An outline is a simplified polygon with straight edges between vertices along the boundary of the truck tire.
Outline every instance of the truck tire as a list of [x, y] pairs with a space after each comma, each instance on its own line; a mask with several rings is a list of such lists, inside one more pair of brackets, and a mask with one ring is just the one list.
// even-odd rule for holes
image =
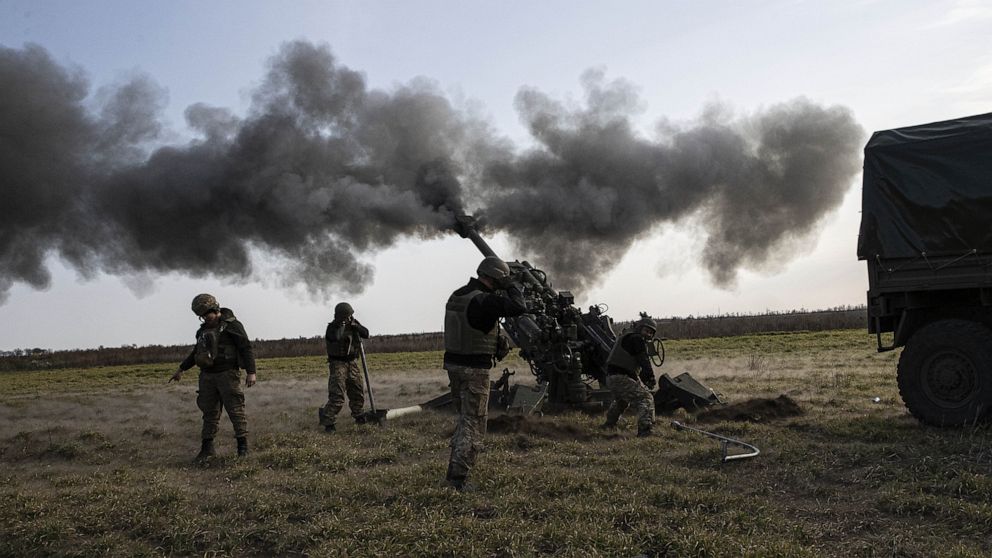
[[977, 422], [988, 416], [992, 401], [992, 331], [980, 323], [965, 320], [949, 319], [928, 324], [913, 334], [900, 357], [897, 376], [900, 394], [909, 412], [920, 421], [935, 426], [959, 426]]

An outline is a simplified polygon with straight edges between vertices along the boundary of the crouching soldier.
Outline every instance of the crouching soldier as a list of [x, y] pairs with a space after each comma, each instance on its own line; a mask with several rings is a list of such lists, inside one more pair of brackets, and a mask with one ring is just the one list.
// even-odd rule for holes
[[343, 302], [336, 305], [334, 311], [334, 319], [328, 324], [325, 336], [329, 370], [327, 403], [317, 411], [320, 423], [328, 433], [335, 431], [336, 416], [342, 409], [347, 395], [350, 412], [356, 423], [361, 424], [366, 423], [366, 416], [363, 412], [364, 406], [364, 389], [361, 372], [357, 359], [360, 355], [361, 339], [369, 339], [369, 330], [360, 324], [354, 317], [354, 310], [350, 304]]
[[645, 317], [635, 323], [631, 330], [621, 335], [615, 344], [607, 360], [607, 374], [606, 384], [613, 394], [613, 401], [608, 410], [603, 428], [614, 428], [619, 418], [629, 405], [633, 405], [637, 411], [638, 437], [650, 436], [655, 419], [655, 412], [652, 391], [656, 383], [648, 351], [647, 343], [654, 337], [657, 327], [653, 319]]
[[215, 455], [213, 440], [217, 432], [222, 409], [226, 409], [228, 416], [232, 423], [237, 443], [237, 455], [242, 458], [248, 454], [247, 433], [248, 435], [244, 393], [241, 386], [240, 369], [246, 370], [245, 387], [252, 387], [256, 382], [256, 369], [252, 346], [244, 327], [235, 317], [231, 309], [220, 307], [215, 297], [209, 294], [199, 294], [192, 300], [192, 310], [200, 319], [202, 323], [196, 334], [196, 344], [169, 381], [180, 381], [184, 372], [196, 364], [200, 369], [197, 404], [203, 415], [202, 446], [195, 460], [203, 461]]

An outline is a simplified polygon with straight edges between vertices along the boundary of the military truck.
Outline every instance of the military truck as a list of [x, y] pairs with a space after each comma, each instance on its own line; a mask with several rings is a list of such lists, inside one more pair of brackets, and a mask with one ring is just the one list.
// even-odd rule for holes
[[960, 426], [988, 419], [992, 405], [992, 113], [873, 133], [865, 148], [862, 215], [857, 252], [859, 259], [867, 262], [869, 289], [867, 293], [869, 331], [876, 335], [879, 352], [904, 347], [898, 363], [897, 377], [900, 394], [909, 412], [924, 423], [940, 426]]

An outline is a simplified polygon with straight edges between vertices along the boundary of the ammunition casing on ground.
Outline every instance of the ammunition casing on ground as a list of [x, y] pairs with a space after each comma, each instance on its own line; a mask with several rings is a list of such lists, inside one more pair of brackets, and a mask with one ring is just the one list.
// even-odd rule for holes
[[385, 417], [387, 420], [397, 418], [401, 416], [418, 413], [425, 409], [422, 404], [394, 409], [389, 409], [385, 411]]

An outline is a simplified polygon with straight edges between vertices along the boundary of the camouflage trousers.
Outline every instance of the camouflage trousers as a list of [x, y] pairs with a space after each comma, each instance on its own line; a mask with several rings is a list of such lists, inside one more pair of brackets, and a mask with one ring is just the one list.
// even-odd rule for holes
[[357, 359], [349, 361], [329, 361], [328, 399], [322, 410], [320, 424], [326, 426], [335, 424], [336, 416], [344, 406], [346, 394], [348, 400], [348, 404], [352, 417], [357, 417], [363, 413], [364, 405], [364, 390], [362, 373]]
[[226, 371], [206, 373], [201, 371], [199, 375], [199, 380], [196, 403], [203, 416], [203, 424], [201, 434], [202, 439], [212, 439], [217, 435], [222, 408], [226, 410], [234, 429], [235, 437], [246, 437], [248, 432], [245, 405], [245, 398], [241, 380], [241, 375], [238, 368]]
[[607, 412], [606, 423], [615, 424], [624, 411], [632, 404], [637, 411], [637, 422], [639, 428], [650, 428], [655, 422], [655, 412], [653, 396], [650, 390], [639, 381], [630, 377], [620, 374], [612, 374], [607, 377], [606, 385], [612, 393], [614, 398]]
[[489, 370], [453, 365], [446, 365], [454, 407], [458, 415], [456, 426], [450, 443], [451, 451], [447, 475], [448, 479], [465, 479], [474, 465], [478, 454], [482, 449], [483, 441], [487, 427], [488, 402], [490, 390]]

